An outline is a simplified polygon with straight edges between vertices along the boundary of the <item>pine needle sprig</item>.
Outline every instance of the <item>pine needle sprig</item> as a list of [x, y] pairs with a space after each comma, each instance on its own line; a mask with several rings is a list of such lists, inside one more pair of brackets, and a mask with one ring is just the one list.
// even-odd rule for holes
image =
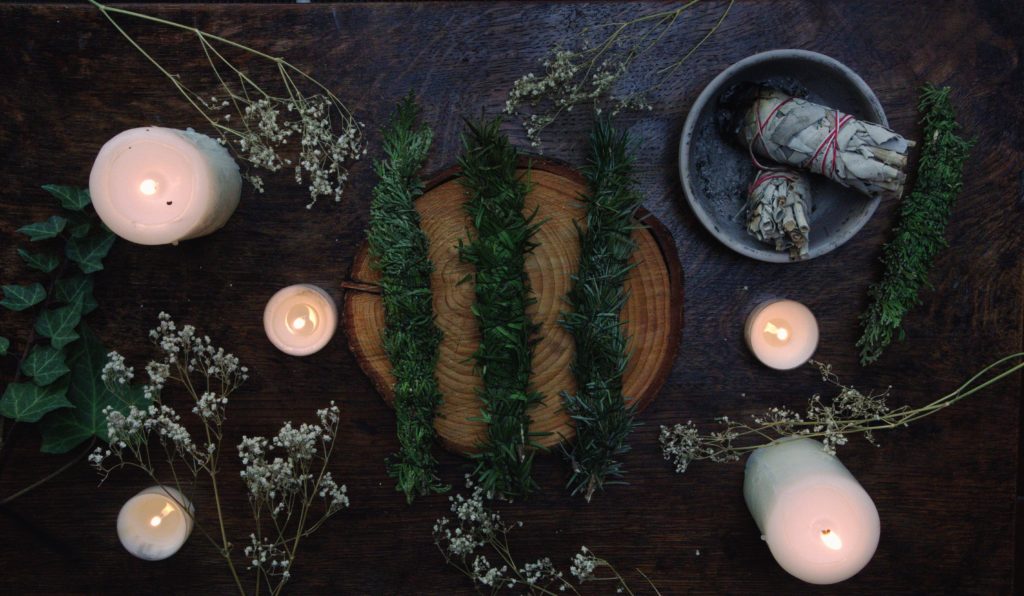
[[633, 266], [628, 262], [636, 246], [631, 232], [638, 227], [634, 215], [643, 198], [634, 188], [632, 174], [633, 164], [630, 139], [626, 133], [617, 133], [609, 119], [599, 118], [590, 137], [590, 158], [584, 172], [590, 190], [583, 198], [586, 208], [586, 227], [578, 230], [581, 250], [579, 268], [567, 297], [571, 311], [563, 313], [561, 323], [574, 338], [576, 350], [572, 370], [578, 386], [576, 394], [562, 393], [564, 407], [575, 422], [577, 437], [573, 447], [565, 451], [573, 469], [568, 486], [573, 495], [582, 493], [588, 502], [606, 484], [620, 483], [623, 471], [619, 458], [629, 451], [628, 437], [635, 426], [636, 406], [624, 404], [623, 376], [629, 360], [628, 341], [620, 315], [628, 297], [624, 284]]
[[381, 286], [385, 313], [384, 346], [389, 358], [396, 381], [394, 388], [399, 451], [389, 463], [389, 475], [397, 480], [396, 490], [403, 492], [410, 503], [416, 496], [447, 491], [449, 487], [440, 482], [436, 471], [437, 461], [432, 452], [436, 436], [433, 422], [441, 397], [435, 372], [442, 333], [435, 323], [430, 279], [434, 264], [429, 259], [427, 238], [420, 226], [420, 217], [414, 206], [414, 200], [423, 193], [423, 183], [418, 174], [426, 159], [433, 137], [432, 129], [419, 123], [419, 110], [411, 93], [398, 106], [390, 124], [383, 132], [385, 159], [374, 164], [378, 180], [371, 203], [368, 239], [375, 266], [381, 273]]
[[882, 259], [884, 266], [883, 279], [869, 288], [870, 305], [861, 318], [863, 333], [857, 343], [862, 366], [876, 361], [893, 339], [903, 339], [902, 319], [920, 300], [919, 291], [930, 286], [928, 275], [935, 256], [948, 245], [945, 234], [953, 203], [963, 187], [963, 166], [974, 143], [957, 135], [959, 127], [949, 95], [950, 87], [938, 88], [928, 83], [922, 90], [919, 106], [923, 128], [923, 145], [914, 189], [901, 203], [898, 223], [892, 239], [884, 246]]
[[537, 448], [530, 430], [529, 409], [542, 401], [542, 394], [529, 389], [534, 335], [538, 328], [526, 313], [527, 306], [533, 302], [525, 267], [526, 255], [537, 246], [532, 239], [540, 224], [535, 222], [536, 211], [528, 215], [522, 213], [530, 185], [517, 172], [518, 153], [499, 129], [500, 119], [479, 124], [470, 123], [463, 137], [464, 153], [459, 162], [462, 172], [460, 180], [469, 196], [464, 208], [474, 224], [468, 241], [459, 243], [460, 258], [475, 266], [475, 302], [472, 309], [480, 330], [480, 344], [474, 355], [476, 366], [483, 379], [481, 420], [487, 424], [486, 438], [475, 458], [477, 462], [475, 474], [480, 485], [489, 493], [508, 498], [525, 496], [537, 488], [530, 471]]

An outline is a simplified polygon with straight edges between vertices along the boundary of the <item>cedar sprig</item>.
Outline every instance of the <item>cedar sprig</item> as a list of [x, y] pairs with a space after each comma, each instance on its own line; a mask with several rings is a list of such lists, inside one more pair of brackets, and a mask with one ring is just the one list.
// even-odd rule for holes
[[952, 206], [962, 187], [963, 166], [973, 143], [957, 135], [959, 127], [949, 95], [950, 87], [938, 88], [928, 83], [922, 90], [919, 106], [924, 140], [917, 172], [917, 180], [912, 192], [902, 201], [898, 223], [892, 240], [885, 245], [881, 259], [884, 265], [883, 279], [869, 289], [870, 305], [861, 318], [863, 332], [858, 342], [861, 364], [866, 365], [876, 361], [895, 338], [903, 339], [902, 318], [920, 301], [919, 292], [923, 287], [930, 287], [928, 275], [934, 259], [941, 250], [948, 246], [945, 233]]
[[620, 457], [629, 451], [628, 437], [635, 426], [636, 405], [626, 405], [623, 394], [623, 376], [629, 360], [628, 341], [620, 315], [629, 295], [624, 285], [633, 266], [629, 261], [636, 246], [631, 232], [639, 226], [634, 217], [643, 197], [634, 188], [631, 143], [627, 133], [617, 133], [609, 119], [599, 118], [590, 137], [590, 159], [583, 172], [590, 188], [583, 198], [586, 210], [586, 227], [578, 230], [581, 250], [579, 268], [566, 299], [571, 310], [563, 314], [561, 323], [574, 338], [576, 350], [572, 369], [577, 385], [577, 393], [562, 392], [565, 409], [575, 422], [577, 438], [572, 448], [565, 451], [573, 469], [568, 486], [573, 495], [582, 493], [587, 501], [607, 484], [620, 483], [623, 472]]
[[500, 119], [469, 126], [463, 137], [464, 153], [459, 162], [462, 172], [460, 180], [469, 196], [464, 208], [474, 224], [468, 240], [459, 244], [460, 258], [475, 266], [475, 302], [472, 308], [480, 329], [480, 344], [474, 355], [476, 366], [483, 379], [481, 419], [487, 424], [486, 438], [475, 458], [477, 462], [475, 473], [480, 485], [489, 493], [509, 498], [524, 496], [537, 488], [530, 471], [537, 447], [530, 432], [529, 408], [541, 402], [542, 395], [530, 389], [532, 350], [537, 327], [526, 313], [527, 306], [533, 302], [525, 267], [526, 255], [537, 246], [532, 239], [540, 224], [535, 222], [536, 211], [528, 215], [522, 213], [529, 185], [517, 171], [518, 153], [499, 129]]
[[436, 436], [433, 421], [442, 396], [435, 375], [441, 332], [435, 323], [430, 279], [433, 268], [428, 252], [428, 239], [420, 227], [420, 218], [413, 201], [423, 193], [423, 184], [418, 174], [426, 159], [433, 137], [432, 129], [419, 123], [419, 110], [411, 93], [398, 106], [389, 126], [383, 132], [383, 143], [386, 159], [374, 163], [378, 182], [373, 192], [368, 239], [375, 266], [382, 273], [380, 282], [385, 313], [384, 344], [396, 382], [394, 387], [399, 451], [389, 463], [389, 474], [397, 480], [396, 490], [404, 493], [410, 503], [416, 496], [445, 491], [449, 488], [441, 482], [436, 471], [437, 461], [432, 451]]

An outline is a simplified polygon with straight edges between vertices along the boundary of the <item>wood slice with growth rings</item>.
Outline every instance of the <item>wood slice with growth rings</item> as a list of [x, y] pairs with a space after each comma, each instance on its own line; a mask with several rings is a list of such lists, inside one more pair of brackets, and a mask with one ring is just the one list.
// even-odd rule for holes
[[[549, 433], [536, 438], [537, 443], [548, 448], [575, 436], [572, 422], [562, 407], [561, 391], [576, 391], [570, 367], [575, 353], [573, 339], [559, 324], [560, 314], [567, 306], [563, 299], [571, 286], [571, 276], [578, 269], [579, 241], [574, 220], [582, 226], [584, 211], [580, 195], [588, 190], [582, 175], [562, 164], [539, 158], [523, 159], [521, 173], [529, 173], [532, 189], [526, 199], [526, 212], [539, 208], [536, 220], [545, 222], [533, 239], [540, 244], [526, 259], [526, 269], [536, 302], [527, 309], [532, 319], [541, 325], [533, 355], [532, 387], [544, 395], [543, 404], [530, 411], [532, 432]], [[485, 424], [479, 420], [481, 403], [476, 393], [482, 382], [474, 370], [473, 354], [479, 343], [478, 325], [470, 309], [474, 301], [473, 266], [460, 261], [456, 246], [473, 226], [462, 208], [467, 196], [458, 180], [458, 167], [453, 167], [432, 178], [416, 203], [435, 269], [431, 279], [437, 323], [443, 333], [436, 375], [444, 398], [434, 425], [446, 449], [470, 455], [485, 438]], [[637, 247], [631, 260], [637, 264], [625, 284], [630, 297], [622, 313], [632, 355], [625, 374], [624, 395], [642, 409], [652, 401], [667, 378], [678, 351], [683, 320], [682, 272], [674, 242], [666, 228], [644, 209], [637, 213], [645, 228], [634, 231]], [[377, 281], [380, 275], [373, 269], [366, 241], [358, 248], [345, 286], [343, 316], [350, 349], [385, 401], [393, 406], [395, 381], [382, 342], [384, 311]]]

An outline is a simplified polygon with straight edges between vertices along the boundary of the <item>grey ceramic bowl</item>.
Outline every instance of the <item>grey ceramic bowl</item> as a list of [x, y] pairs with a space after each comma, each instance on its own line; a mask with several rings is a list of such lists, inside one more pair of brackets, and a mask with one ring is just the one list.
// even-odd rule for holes
[[[698, 218], [711, 233], [730, 248], [748, 257], [769, 262], [792, 262], [787, 252], [780, 252], [748, 235], [744, 227], [746, 190], [756, 171], [747, 153], [734, 142], [723, 137], [716, 128], [715, 117], [720, 95], [738, 83], [747, 82], [776, 84], [784, 88], [799, 87], [806, 91], [808, 99], [840, 110], [861, 119], [889, 126], [883, 109], [874, 93], [856, 73], [836, 60], [821, 54], [803, 50], [783, 49], [759, 53], [735, 63], [713, 79], [696, 100], [687, 117], [680, 140], [679, 162], [680, 174], [685, 196]], [[877, 208], [880, 199], [867, 197], [817, 175], [811, 175], [811, 187], [813, 198], [809, 252], [805, 260], [823, 255], [845, 243], [865, 225]]]

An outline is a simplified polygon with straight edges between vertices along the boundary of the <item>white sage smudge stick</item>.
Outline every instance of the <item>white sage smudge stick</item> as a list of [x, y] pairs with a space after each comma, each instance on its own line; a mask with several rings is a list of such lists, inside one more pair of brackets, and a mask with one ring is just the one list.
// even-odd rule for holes
[[773, 88], [761, 86], [755, 89], [752, 102], [745, 112], [739, 131], [740, 141], [756, 153], [779, 162], [818, 174], [872, 197], [900, 199], [906, 178], [907, 152], [913, 143], [886, 127], [857, 119], [838, 110], [795, 97]]
[[788, 250], [792, 259], [796, 260], [808, 256], [809, 230], [809, 221], [812, 199], [808, 180], [805, 174], [788, 168], [771, 170], [763, 169], [758, 171], [748, 191], [747, 212], [747, 232], [760, 241], [774, 245], [775, 250], [781, 252]]

